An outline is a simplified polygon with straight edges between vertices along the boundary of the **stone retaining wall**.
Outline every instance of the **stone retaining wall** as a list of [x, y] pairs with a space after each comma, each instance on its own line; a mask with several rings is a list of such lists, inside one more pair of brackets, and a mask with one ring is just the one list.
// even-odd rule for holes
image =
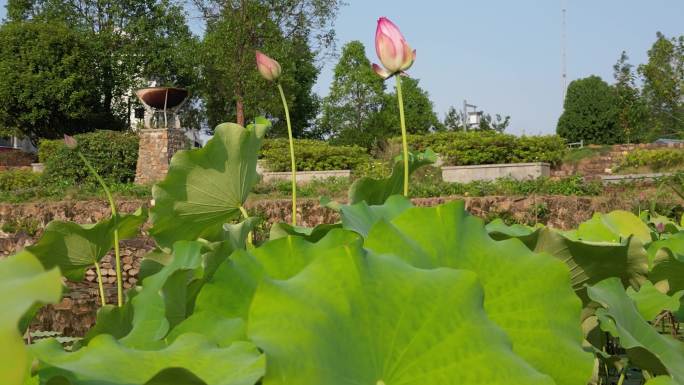
[[[636, 202], [627, 199], [608, 196], [597, 197], [542, 196], [510, 197], [447, 197], [414, 199], [415, 204], [421, 206], [432, 206], [456, 199], [464, 199], [468, 210], [473, 214], [489, 220], [498, 217], [522, 223], [542, 222], [561, 229], [569, 229], [590, 218], [595, 211], [605, 212], [617, 209], [631, 209]], [[108, 204], [104, 201], [87, 201], [14, 204], [0, 204], [0, 223], [30, 217], [38, 221], [39, 230], [34, 237], [24, 233], [0, 235], [0, 255], [8, 255], [35, 241], [46, 224], [53, 219], [68, 220], [84, 223], [94, 222], [109, 215]], [[69, 336], [81, 336], [94, 324], [96, 311], [99, 306], [96, 281], [92, 272], [83, 282], [68, 283], [69, 288], [60, 304], [47, 306], [40, 311], [32, 325], [32, 330], [46, 330], [57, 331]], [[122, 242], [121, 254], [124, 265], [125, 286], [130, 287], [137, 283], [137, 268], [143, 255], [154, 247], [154, 243], [144, 231], [140, 237]], [[246, 206], [248, 210], [265, 218], [267, 225], [276, 222], [290, 222], [290, 200], [254, 201]], [[332, 223], [339, 220], [337, 213], [321, 206], [314, 200], [302, 200], [298, 202], [300, 223], [305, 226], [314, 226], [321, 223]], [[109, 271], [113, 265], [110, 253], [103, 261], [103, 267], [107, 267], [105, 286], [110, 304], [115, 301], [115, 283], [113, 271]], [[148, 202], [140, 200], [129, 200], [118, 203], [122, 212], [131, 212]]]
[[518, 180], [536, 179], [542, 177], [550, 177], [550, 165], [546, 163], [537, 162], [539, 163], [522, 163], [500, 164], [475, 165], [461, 166], [442, 166], [442, 179], [447, 182], [467, 183], [478, 180], [493, 181], [502, 178], [512, 178]]

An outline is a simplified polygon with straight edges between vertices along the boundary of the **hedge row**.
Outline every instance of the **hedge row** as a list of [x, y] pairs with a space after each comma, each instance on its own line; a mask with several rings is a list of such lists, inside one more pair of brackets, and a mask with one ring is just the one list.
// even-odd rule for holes
[[[371, 158], [367, 153], [365, 149], [359, 146], [333, 146], [323, 141], [302, 139], [295, 139], [294, 145], [297, 170], [304, 171], [339, 170], [355, 169], [363, 164], [371, 162]], [[260, 158], [264, 160], [266, 168], [270, 171], [289, 171], [291, 167], [289, 144], [288, 139], [268, 139], [263, 142]]]
[[643, 167], [647, 167], [654, 171], [658, 171], [667, 170], [679, 167], [684, 166], [684, 150], [674, 149], [652, 149], [648, 150], [638, 149], [628, 153], [622, 162], [618, 167], [618, 170]]
[[[409, 146], [414, 150], [422, 151], [429, 148], [440, 154], [446, 165], [464, 165], [545, 162], [555, 165], [560, 164], [567, 150], [565, 140], [556, 135], [542, 136], [517, 136], [489, 131], [449, 132], [434, 133], [423, 135], [408, 135]], [[401, 142], [401, 138], [392, 138], [391, 143], [396, 146]]]
[[[114, 183], [125, 183], [134, 181], [138, 154], [138, 136], [132, 132], [103, 131], [75, 135], [80, 151], [104, 179]], [[43, 177], [46, 183], [58, 186], [69, 186], [75, 184], [95, 184], [96, 180], [88, 171], [76, 152], [66, 148], [62, 140], [44, 140], [40, 142], [38, 156], [40, 161], [45, 167]]]

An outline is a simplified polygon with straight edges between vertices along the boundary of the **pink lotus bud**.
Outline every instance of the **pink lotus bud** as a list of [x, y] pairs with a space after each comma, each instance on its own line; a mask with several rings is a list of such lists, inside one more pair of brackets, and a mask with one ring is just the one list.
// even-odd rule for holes
[[373, 62], [372, 67], [373, 71], [382, 78], [385, 79], [389, 78], [392, 74], [393, 73], [391, 73], [382, 67], [374, 63]]
[[656, 226], [656, 231], [657, 229], [658, 233], [663, 233], [665, 230], [665, 224], [661, 222], [658, 222]]
[[416, 56], [416, 52], [409, 46], [397, 26], [385, 17], [381, 17], [378, 21], [376, 32], [375, 41], [376, 52], [381, 62], [387, 71], [392, 74], [409, 69], [412, 65]]
[[270, 81], [276, 80], [280, 77], [281, 73], [281, 67], [279, 63], [261, 52], [257, 50], [256, 53], [256, 57], [257, 67], [262, 76], [266, 79]]
[[71, 136], [65, 134], [64, 137], [64, 143], [66, 147], [73, 150], [74, 149], [77, 147], [77, 142], [75, 138]]

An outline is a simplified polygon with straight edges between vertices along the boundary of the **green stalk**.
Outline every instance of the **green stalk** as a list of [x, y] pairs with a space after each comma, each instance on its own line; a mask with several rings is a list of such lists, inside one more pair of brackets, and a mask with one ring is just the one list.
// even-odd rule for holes
[[[250, 216], [246, 210], [243, 206], [240, 206], [239, 208], [245, 220], [246, 219]], [[253, 244], [253, 236], [252, 231], [249, 231], [247, 238], [247, 242], [250, 244]]]
[[101, 305], [104, 306], [106, 305], [106, 301], [103, 284], [101, 270], [98, 262], [96, 260], [94, 264], [96, 270], [98, 283], [99, 290], [99, 294], [101, 299]]
[[286, 120], [288, 131], [289, 145], [291, 161], [292, 204], [292, 225], [296, 227], [296, 215], [297, 217], [296, 202], [297, 189], [296, 180], [296, 167], [293, 138], [290, 118], [289, 111], [287, 103], [283, 89], [280, 83], [277, 84], [285, 112]]
[[404, 174], [403, 195], [408, 198], [409, 184], [409, 166], [408, 149], [406, 128], [405, 119], [403, 99], [401, 83], [401, 76], [402, 75], [398, 74], [395, 76], [396, 80], [396, 85], [400, 118], [400, 122], [402, 137], [403, 158], [404, 168]]
[[86, 166], [97, 180], [103, 189], [109, 202], [111, 210], [111, 215], [115, 222], [114, 237], [114, 246], [116, 267], [117, 285], [117, 304], [119, 308], [123, 305], [123, 289], [122, 284], [121, 263], [119, 247], [118, 222], [116, 206], [113, 199], [110, 191], [104, 180], [100, 176], [87, 159], [83, 155], [80, 151], [77, 153]]

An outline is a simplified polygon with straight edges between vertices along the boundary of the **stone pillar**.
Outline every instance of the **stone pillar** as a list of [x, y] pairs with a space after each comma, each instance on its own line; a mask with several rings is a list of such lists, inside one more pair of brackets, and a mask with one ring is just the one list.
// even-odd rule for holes
[[148, 184], [156, 182], [163, 179], [167, 174], [171, 158], [176, 152], [185, 148], [186, 139], [182, 130], [174, 129], [144, 129], [139, 132], [140, 139], [135, 181], [136, 184]]

